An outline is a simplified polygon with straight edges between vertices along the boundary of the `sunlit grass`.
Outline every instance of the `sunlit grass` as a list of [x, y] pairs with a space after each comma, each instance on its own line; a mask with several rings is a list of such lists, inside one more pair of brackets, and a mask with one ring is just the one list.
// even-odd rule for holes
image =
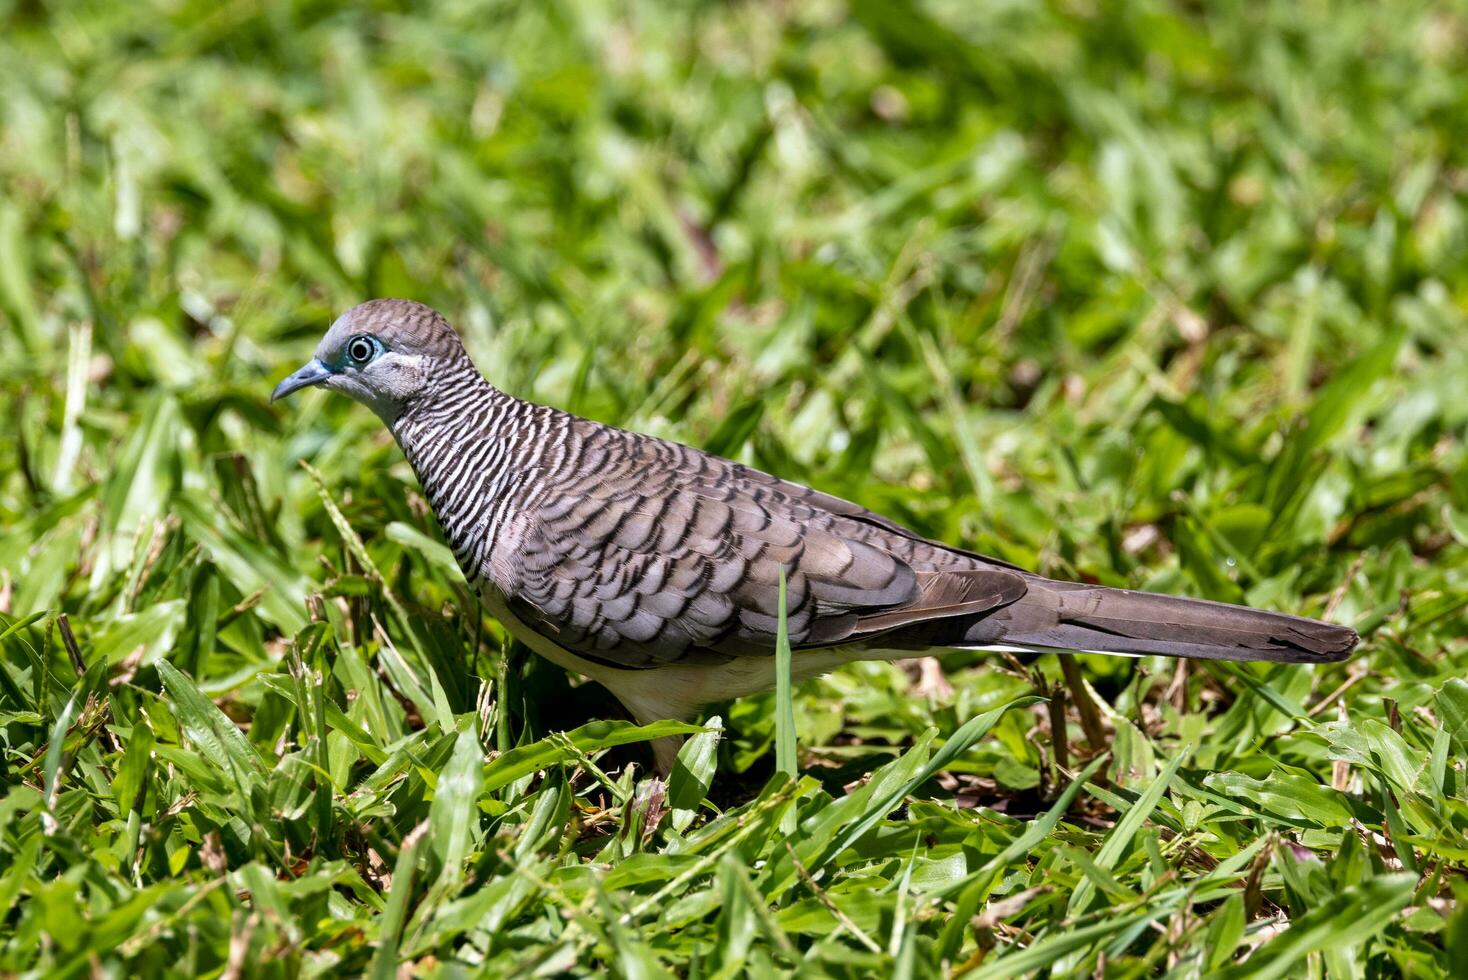
[[[1464, 20], [1453, 10], [1411, 6], [878, 3], [361, 7], [181, 3], [18, 5], [0, 15], [0, 392], [11, 435], [0, 442], [0, 974], [417, 974], [820, 975], [1464, 975], [1468, 954], [1459, 896], [1468, 866], [1468, 530]], [[510, 392], [724, 453], [870, 506], [932, 535], [1058, 576], [1245, 602], [1350, 624], [1366, 636], [1358, 657], [1333, 667], [1183, 665], [1160, 659], [948, 656], [945, 685], [917, 667], [863, 662], [784, 692], [713, 706], [701, 725], [634, 726], [610, 697], [516, 647], [470, 596], [399, 452], [371, 413], [321, 392], [272, 408], [267, 395], [342, 308], [374, 295], [406, 295], [443, 309], [489, 377]], [[667, 784], [649, 778], [650, 739], [687, 736]]]

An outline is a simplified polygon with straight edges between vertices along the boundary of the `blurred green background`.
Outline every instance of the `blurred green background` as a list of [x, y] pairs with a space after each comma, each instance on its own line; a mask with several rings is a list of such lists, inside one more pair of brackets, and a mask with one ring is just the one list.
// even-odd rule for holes
[[[0, 441], [0, 972], [318, 973], [338, 969], [722, 974], [803, 969], [823, 974], [1216, 973], [1463, 976], [1468, 970], [1468, 920], [1455, 901], [1468, 868], [1468, 468], [1468, 85], [1468, 10], [1441, 4], [1099, 2], [393, 3], [68, 3], [0, 1], [0, 400], [13, 435]], [[1063, 684], [1059, 659], [947, 658], [948, 682], [892, 665], [860, 665], [801, 688], [796, 703], [805, 778], [772, 782], [772, 699], [721, 706], [723, 745], [704, 739], [664, 808], [631, 746], [625, 724], [560, 741], [552, 733], [621, 714], [609, 698], [512, 648], [465, 594], [397, 447], [365, 409], [319, 393], [273, 408], [267, 394], [346, 306], [390, 294], [442, 309], [492, 381], [515, 394], [720, 452], [869, 505], [927, 533], [1055, 575], [1257, 604], [1351, 624], [1367, 637], [1356, 659], [1330, 668], [1180, 668], [1167, 661], [1082, 658], [1088, 688]], [[926, 739], [1037, 690], [1060, 707], [1017, 708], [931, 780]], [[1053, 835], [1022, 837], [1076, 767], [1110, 750]], [[824, 861], [811, 877], [773, 872], [794, 840]], [[529, 754], [524, 771], [479, 767], [475, 746]], [[830, 802], [879, 767], [856, 804]]]

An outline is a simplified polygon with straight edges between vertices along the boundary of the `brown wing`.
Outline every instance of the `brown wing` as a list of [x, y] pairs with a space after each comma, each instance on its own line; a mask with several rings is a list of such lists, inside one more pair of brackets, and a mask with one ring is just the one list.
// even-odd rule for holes
[[614, 462], [588, 468], [575, 486], [562, 479], [534, 510], [523, 514], [512, 579], [500, 584], [517, 615], [562, 646], [590, 659], [625, 668], [726, 661], [732, 657], [773, 654], [777, 625], [779, 571], [786, 569], [788, 634], [795, 649], [868, 641], [876, 635], [926, 620], [978, 613], [1015, 601], [1026, 591], [1022, 576], [1001, 568], [974, 567], [962, 554], [944, 551], [886, 520], [847, 503], [683, 447], [607, 429], [618, 443], [583, 447]]

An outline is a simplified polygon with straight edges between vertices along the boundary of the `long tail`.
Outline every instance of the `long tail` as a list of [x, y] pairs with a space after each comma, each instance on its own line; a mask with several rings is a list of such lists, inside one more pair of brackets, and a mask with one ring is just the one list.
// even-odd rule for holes
[[1345, 659], [1360, 639], [1354, 630], [1301, 617], [1196, 599], [1054, 581], [1026, 575], [1027, 592], [1017, 601], [965, 625], [961, 640], [950, 645], [965, 647], [1003, 646], [1141, 655], [1157, 654], [1198, 659], [1300, 663], [1336, 662]]

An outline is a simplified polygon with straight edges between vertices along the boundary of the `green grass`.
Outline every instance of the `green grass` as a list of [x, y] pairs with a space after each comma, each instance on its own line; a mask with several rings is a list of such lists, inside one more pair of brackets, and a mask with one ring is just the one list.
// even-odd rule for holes
[[[0, 975], [319, 975], [324, 973], [730, 975], [1464, 976], [1468, 968], [1468, 485], [1468, 19], [1460, 8], [1412, 3], [906, 2], [360, 5], [185, 0], [140, 5], [0, 2], [0, 408], [10, 426], [0, 456]], [[778, 771], [774, 695], [712, 707], [664, 790], [647, 778], [647, 740], [606, 695], [519, 649], [470, 599], [400, 453], [370, 412], [319, 392], [275, 408], [266, 397], [342, 308], [374, 295], [409, 295], [445, 310], [490, 378], [511, 392], [734, 456], [866, 504], [938, 537], [1056, 575], [1257, 604], [1352, 624], [1366, 638], [1358, 657], [1328, 668], [957, 654], [943, 660], [951, 693], [894, 664], [859, 664], [795, 689], [796, 776]]]

